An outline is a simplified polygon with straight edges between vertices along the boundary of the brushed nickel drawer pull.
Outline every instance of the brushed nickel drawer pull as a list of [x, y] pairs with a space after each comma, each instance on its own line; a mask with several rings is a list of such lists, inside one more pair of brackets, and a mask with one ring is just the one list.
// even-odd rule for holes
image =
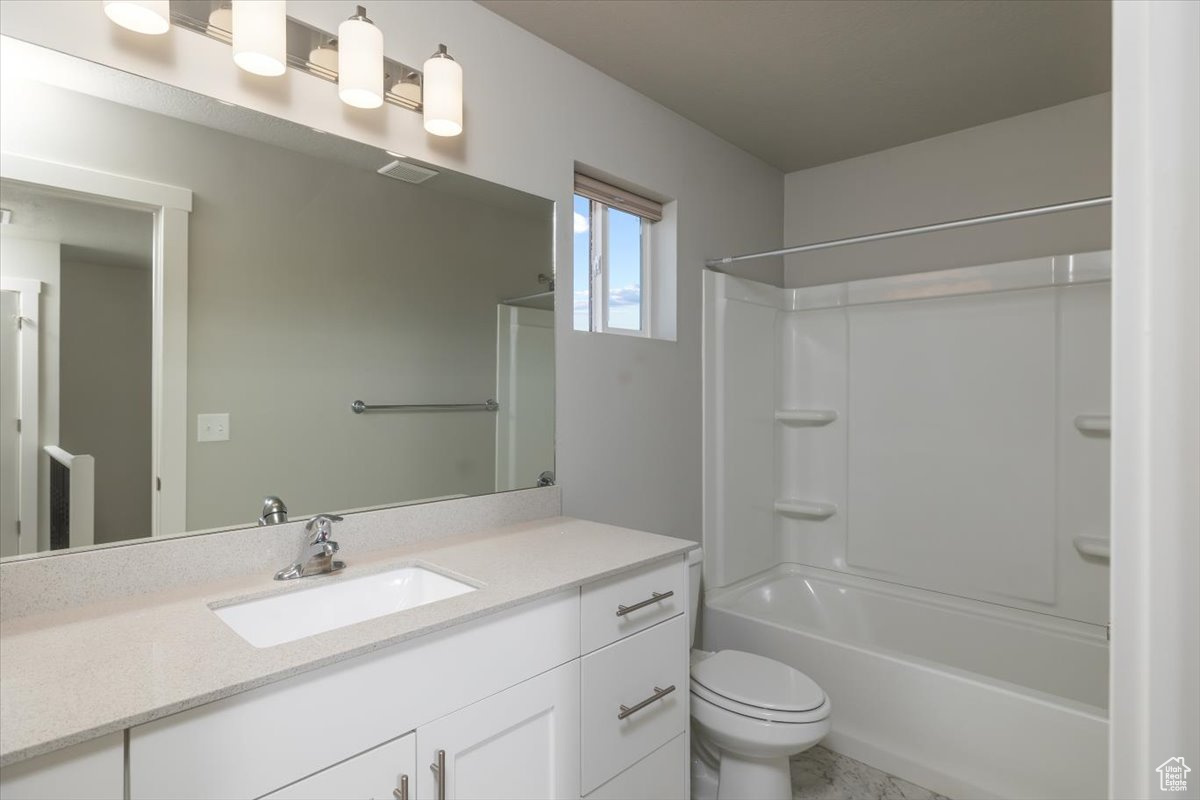
[[431, 769], [434, 773], [437, 779], [435, 796], [437, 800], [446, 800], [446, 763], [445, 765], [446, 754], [445, 750], [438, 750], [436, 754], [436, 763], [430, 765]]
[[400, 787], [393, 789], [393, 794], [396, 800], [409, 800], [409, 792], [408, 788], [409, 780], [407, 774], [405, 774], [400, 777]]
[[631, 707], [626, 707], [624, 704], [619, 706], [618, 720], [623, 720], [642, 709], [674, 692], [676, 688], [675, 685], [671, 685], [664, 689], [654, 686], [654, 694]]
[[622, 605], [618, 605], [616, 615], [620, 617], [653, 604], [662, 600], [672, 597], [674, 593], [672, 589], [664, 593], [653, 592], [651, 597], [647, 599], [629, 606]]

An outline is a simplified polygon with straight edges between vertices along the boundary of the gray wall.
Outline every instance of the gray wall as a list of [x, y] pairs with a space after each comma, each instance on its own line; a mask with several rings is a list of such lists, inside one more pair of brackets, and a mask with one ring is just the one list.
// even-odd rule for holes
[[[549, 201], [536, 214], [527, 204], [500, 207], [430, 189], [397, 182], [374, 173], [387, 159], [355, 168], [49, 86], [35, 96], [18, 94], [6, 103], [6, 149], [188, 188], [195, 194], [189, 229], [188, 530], [254, 521], [265, 493], [281, 494], [295, 514], [354, 508], [433, 496], [490, 492], [494, 489], [495, 418], [491, 413], [352, 415], [348, 406], [355, 398], [371, 402], [480, 402], [494, 395], [496, 384], [496, 300], [530, 292], [551, 263], [552, 219]], [[196, 443], [196, 413], [229, 412], [231, 437], [228, 442]]]
[[[789, 245], [845, 237], [1111, 194], [1111, 94], [1103, 94], [872, 154], [786, 175], [784, 242]], [[785, 286], [795, 287], [1068, 253], [1108, 249], [1110, 241], [1110, 209], [1104, 208], [1059, 213], [1035, 219], [978, 226], [954, 231], [788, 256], [785, 265]]]
[[151, 359], [152, 275], [148, 269], [83, 263], [63, 260], [61, 267], [60, 402], [59, 417], [61, 445], [67, 452], [92, 455], [95, 459], [94, 531], [96, 544], [149, 535], [151, 528]]

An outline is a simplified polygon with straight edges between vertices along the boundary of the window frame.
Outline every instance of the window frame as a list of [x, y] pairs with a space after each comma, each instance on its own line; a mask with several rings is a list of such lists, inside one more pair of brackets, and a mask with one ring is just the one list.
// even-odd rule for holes
[[[653, 271], [651, 263], [652, 248], [651, 243], [654, 221], [628, 211], [579, 194], [573, 195], [587, 201], [589, 210], [588, 254], [589, 304], [588, 314], [589, 328], [584, 333], [607, 333], [644, 338], [651, 338], [652, 279]], [[607, 211], [611, 209], [637, 217], [640, 223], [640, 272], [639, 329], [633, 329], [611, 326], [609, 320], [610, 302], [610, 266], [608, 258], [608, 242], [609, 228]]]

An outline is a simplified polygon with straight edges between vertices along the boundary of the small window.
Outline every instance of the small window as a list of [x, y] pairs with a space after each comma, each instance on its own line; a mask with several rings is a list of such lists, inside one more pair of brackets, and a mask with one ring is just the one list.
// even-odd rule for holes
[[654, 223], [662, 219], [662, 208], [660, 204], [589, 177], [577, 174], [574, 201], [574, 330], [619, 333], [648, 336], [651, 329], [651, 272], [650, 257]]

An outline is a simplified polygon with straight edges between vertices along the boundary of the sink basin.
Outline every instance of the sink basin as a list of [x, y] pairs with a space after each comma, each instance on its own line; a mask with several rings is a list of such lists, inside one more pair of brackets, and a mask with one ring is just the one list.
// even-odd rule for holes
[[[269, 647], [474, 591], [476, 587], [419, 566], [407, 566], [385, 572], [316, 585], [290, 592], [242, 602], [212, 609], [214, 613], [247, 642], [259, 648]], [[321, 581], [321, 577], [300, 580]]]

